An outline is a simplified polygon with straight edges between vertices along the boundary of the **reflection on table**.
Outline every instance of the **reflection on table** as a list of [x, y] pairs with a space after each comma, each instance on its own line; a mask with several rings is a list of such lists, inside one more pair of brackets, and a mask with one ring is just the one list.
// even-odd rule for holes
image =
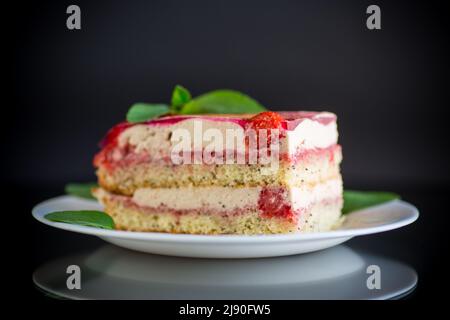
[[[416, 272], [410, 267], [398, 262], [364, 252], [358, 252], [343, 245], [326, 250], [307, 254], [272, 258], [231, 260], [187, 258], [172, 257], [146, 254], [123, 249], [110, 245], [106, 245], [93, 252], [69, 256], [49, 262], [36, 270], [33, 276], [35, 284], [46, 293], [62, 298], [79, 299], [386, 299], [398, 297], [412, 291], [417, 282]], [[81, 289], [68, 290], [66, 283], [68, 276], [66, 270], [69, 265], [78, 265], [81, 270]], [[380, 266], [381, 289], [368, 289], [367, 280], [370, 275], [366, 270], [369, 265]]]

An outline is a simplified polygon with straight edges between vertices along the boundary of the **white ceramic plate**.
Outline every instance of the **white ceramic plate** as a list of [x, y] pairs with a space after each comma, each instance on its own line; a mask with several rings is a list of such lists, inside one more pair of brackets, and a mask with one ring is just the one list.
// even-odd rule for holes
[[102, 210], [102, 206], [95, 201], [82, 199], [71, 196], [61, 196], [42, 202], [33, 208], [32, 213], [37, 220], [50, 226], [70, 231], [98, 236], [104, 240], [118, 246], [143, 252], [173, 256], [208, 258], [254, 258], [292, 255], [315, 251], [335, 246], [357, 236], [382, 232], [402, 227], [415, 221], [419, 214], [417, 208], [410, 204], [403, 201], [397, 200], [348, 214], [345, 222], [340, 228], [333, 231], [303, 234], [265, 235], [244, 236], [240, 235], [199, 235], [120, 231], [103, 229], [77, 225], [53, 222], [43, 218], [47, 213], [66, 210]]

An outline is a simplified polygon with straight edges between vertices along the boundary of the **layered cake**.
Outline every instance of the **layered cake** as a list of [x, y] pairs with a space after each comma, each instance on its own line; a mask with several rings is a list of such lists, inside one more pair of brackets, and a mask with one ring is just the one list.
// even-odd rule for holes
[[340, 222], [342, 203], [342, 181], [339, 167], [342, 157], [340, 147], [337, 143], [338, 137], [335, 114], [327, 112], [264, 112], [260, 114], [200, 115], [186, 115], [166, 116], [139, 123], [120, 123], [109, 131], [102, 144], [102, 149], [94, 158], [100, 187], [94, 191], [94, 196], [105, 206], [105, 211], [113, 218], [117, 228], [124, 230], [200, 234], [266, 234], [323, 231], [331, 229]]

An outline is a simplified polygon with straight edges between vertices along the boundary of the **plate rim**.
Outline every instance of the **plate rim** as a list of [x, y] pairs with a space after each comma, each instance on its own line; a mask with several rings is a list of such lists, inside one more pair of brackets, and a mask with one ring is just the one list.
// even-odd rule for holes
[[[213, 235], [185, 234], [150, 232], [146, 232], [115, 230], [109, 230], [86, 226], [56, 222], [45, 219], [42, 214], [38, 213], [41, 207], [47, 205], [52, 202], [68, 199], [74, 199], [87, 202], [91, 204], [95, 203], [98, 204], [95, 200], [84, 199], [68, 195], [61, 195], [41, 202], [34, 206], [31, 211], [34, 218], [40, 222], [49, 226], [64, 230], [101, 237], [105, 237], [132, 240], [142, 240], [164, 242], [187, 242], [196, 243], [200, 242], [205, 243], [232, 243], [249, 244], [265, 242], [275, 242], [298, 241], [318, 240], [366, 235], [384, 232], [400, 228], [407, 225], [411, 224], [417, 220], [419, 216], [419, 210], [412, 204], [402, 200], [394, 200], [378, 205], [365, 208], [364, 210], [390, 205], [397, 203], [408, 208], [410, 212], [409, 216], [397, 221], [387, 224], [374, 227], [351, 229], [344, 229], [322, 232], [286, 234], [254, 235]], [[356, 211], [348, 214], [350, 215], [359, 211]]]

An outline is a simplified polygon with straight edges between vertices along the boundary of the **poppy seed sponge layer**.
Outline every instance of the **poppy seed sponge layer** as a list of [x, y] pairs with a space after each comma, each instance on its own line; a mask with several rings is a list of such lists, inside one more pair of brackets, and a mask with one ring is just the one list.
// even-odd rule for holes
[[297, 162], [281, 161], [277, 170], [271, 170], [270, 166], [258, 164], [198, 165], [193, 164], [177, 165], [161, 162], [142, 162], [129, 166], [118, 166], [112, 170], [101, 166], [97, 171], [100, 185], [107, 190], [124, 195], [132, 195], [136, 189], [149, 187], [156, 188], [164, 188], [190, 186], [198, 187], [205, 186], [221, 186], [225, 187], [282, 185], [289, 186], [300, 186], [304, 184], [314, 184], [341, 176], [340, 175], [339, 164], [342, 158], [340, 146], [336, 145], [329, 148], [305, 154], [302, 160]]

